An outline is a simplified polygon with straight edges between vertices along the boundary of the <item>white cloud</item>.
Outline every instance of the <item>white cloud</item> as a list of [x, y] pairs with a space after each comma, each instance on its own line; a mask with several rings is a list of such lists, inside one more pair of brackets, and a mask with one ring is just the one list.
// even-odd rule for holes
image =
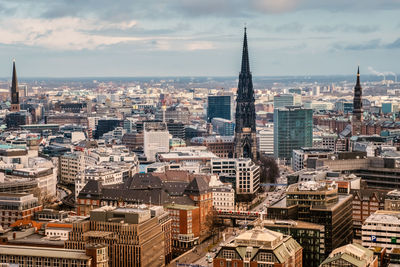
[[[105, 30], [118, 30], [123, 33], [127, 30], [138, 25], [136, 21], [129, 21], [114, 23], [100, 21], [92, 19], [87, 19], [68, 17], [63, 18], [49, 19], [43, 19], [31, 18], [0, 20], [0, 44], [20, 44], [30, 46], [42, 47], [54, 50], [82, 50], [86, 49], [91, 50], [98, 49], [107, 46], [130, 42], [135, 42], [139, 43], [148, 50], [189, 50], [187, 51], [213, 49], [215, 45], [211, 42], [203, 41], [195, 41], [190, 37], [168, 36], [131, 36], [124, 34], [123, 36], [109, 35], [101, 32]], [[148, 41], [152, 41], [154, 45], [150, 47], [145, 45]]]
[[211, 42], [204, 41], [201, 41], [197, 42], [190, 42], [185, 46], [186, 50], [192, 51], [197, 50], [209, 50], [214, 49], [216, 48], [214, 44]]
[[66, 17], [65, 18], [49, 19], [21, 18], [17, 19], [9, 19], [0, 21], [0, 43], [5, 44], [20, 44], [43, 47], [56, 50], [71, 50], [94, 49], [99, 47], [132, 41], [138, 41], [142, 39], [137, 37], [128, 37], [108, 36], [92, 32], [108, 29], [116, 29], [125, 30], [133, 27], [137, 24], [136, 21], [131, 21], [116, 23], [107, 23], [89, 19], [85, 19]]

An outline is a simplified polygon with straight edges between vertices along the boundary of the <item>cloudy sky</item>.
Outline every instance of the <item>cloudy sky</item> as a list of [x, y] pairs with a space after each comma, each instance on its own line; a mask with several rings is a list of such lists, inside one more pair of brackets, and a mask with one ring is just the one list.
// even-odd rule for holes
[[111, 0], [0, 0], [0, 77], [11, 76], [11, 58], [16, 58], [19, 77], [82, 77], [105, 76], [236, 76], [239, 70], [243, 32], [243, 26], [247, 24], [252, 73], [256, 76], [352, 74], [358, 63], [363, 71], [370, 74], [373, 69], [382, 72], [400, 72], [400, 0]]

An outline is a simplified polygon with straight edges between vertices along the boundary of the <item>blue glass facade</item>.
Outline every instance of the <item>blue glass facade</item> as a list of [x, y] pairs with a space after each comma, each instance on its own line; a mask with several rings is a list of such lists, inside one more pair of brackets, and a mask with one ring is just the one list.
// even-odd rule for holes
[[274, 154], [275, 158], [283, 159], [289, 161], [292, 157], [292, 152], [294, 149], [298, 149], [302, 147], [312, 147], [313, 129], [313, 113], [312, 109], [306, 109], [298, 106], [294, 106], [274, 110]]

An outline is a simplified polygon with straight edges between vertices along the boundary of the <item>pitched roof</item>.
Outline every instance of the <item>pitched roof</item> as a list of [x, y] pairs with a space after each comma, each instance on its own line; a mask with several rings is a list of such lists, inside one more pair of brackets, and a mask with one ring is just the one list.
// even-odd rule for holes
[[100, 195], [102, 190], [102, 185], [101, 181], [95, 180], [89, 180], [85, 186], [82, 189], [79, 194], [80, 196], [81, 194], [84, 195], [88, 194], [93, 195]]
[[210, 190], [210, 188], [206, 182], [202, 177], [198, 176], [196, 176], [189, 184], [186, 189], [185, 192], [189, 194], [201, 194], [208, 193]]
[[132, 177], [128, 179], [127, 180], [124, 187], [128, 187], [130, 189], [137, 189], [135, 190], [144, 189], [153, 189], [158, 188], [158, 189], [162, 188], [162, 181], [159, 177], [155, 176], [150, 173], [137, 173]]

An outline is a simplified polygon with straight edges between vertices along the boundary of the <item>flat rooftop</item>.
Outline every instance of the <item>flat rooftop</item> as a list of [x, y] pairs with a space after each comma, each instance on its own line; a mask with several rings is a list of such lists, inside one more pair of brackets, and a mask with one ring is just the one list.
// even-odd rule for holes
[[324, 231], [324, 226], [322, 225], [307, 222], [295, 220], [263, 220], [261, 224], [265, 227], [271, 226], [272, 227], [286, 227], [304, 229], [313, 229], [317, 230]]
[[86, 255], [84, 250], [74, 250], [54, 248], [44, 247], [38, 247], [20, 246], [0, 245], [0, 250], [2, 255], [9, 255], [29, 257], [41, 257], [56, 258], [73, 259], [88, 260], [92, 257]]

